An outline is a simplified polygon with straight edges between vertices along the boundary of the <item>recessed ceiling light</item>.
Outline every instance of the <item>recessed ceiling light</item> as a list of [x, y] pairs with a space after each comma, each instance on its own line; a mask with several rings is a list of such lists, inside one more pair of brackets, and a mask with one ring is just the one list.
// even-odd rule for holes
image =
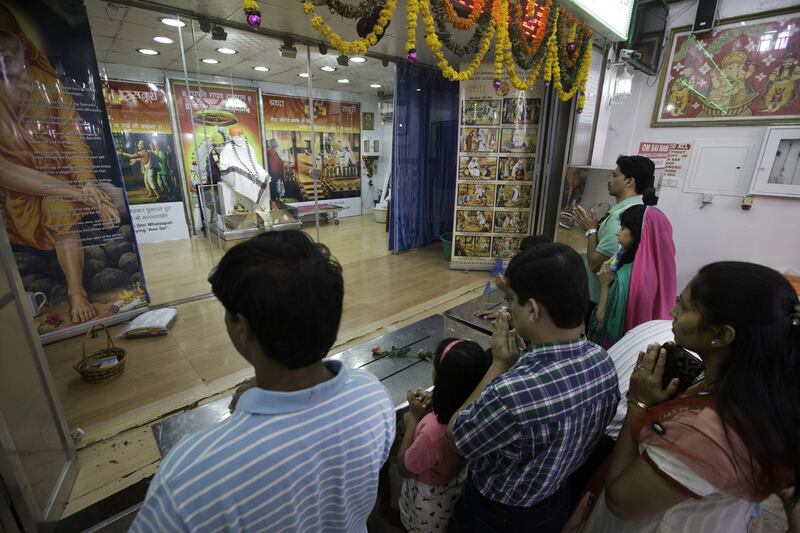
[[141, 54], [151, 56], [159, 55], [159, 52], [155, 50], [143, 48], [140, 48], [136, 50]]
[[350, 83], [350, 80], [345, 78], [341, 78], [343, 79], [338, 79], [337, 82], [341, 84], [346, 84]]
[[217, 52], [228, 55], [232, 55], [238, 53], [238, 51], [231, 48], [223, 47], [215, 49]]
[[210, 58], [201, 59], [202, 62], [208, 64], [217, 64], [220, 62], [216, 59]]
[[350, 61], [354, 63], [364, 63], [366, 60], [367, 59], [361, 56], [352, 56], [354, 57], [350, 57]]
[[154, 41], [163, 44], [172, 44], [174, 43], [173, 39], [172, 39], [168, 37], [158, 36], [153, 38]]
[[268, 72], [270, 69], [268, 67], [264, 66], [256, 66], [252, 68], [254, 69], [253, 70], [261, 72]]
[[297, 76], [303, 78], [308, 78], [309, 76], [309, 74], [305, 72], [297, 74], [299, 75]]
[[338, 69], [336, 67], [328, 65], [327, 65], [320, 67], [320, 70], [327, 72], [334, 72]]
[[380, 84], [374, 83], [369, 85], [370, 88], [382, 88], [382, 85]]
[[172, 27], [183, 27], [187, 24], [179, 19], [164, 17], [158, 19], [163, 24]]

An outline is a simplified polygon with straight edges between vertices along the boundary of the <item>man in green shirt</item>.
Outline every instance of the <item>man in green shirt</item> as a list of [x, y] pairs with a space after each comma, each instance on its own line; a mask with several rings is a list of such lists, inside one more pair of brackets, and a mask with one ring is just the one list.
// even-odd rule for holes
[[657, 201], [654, 188], [654, 163], [648, 158], [640, 156], [620, 156], [616, 162], [616, 167], [609, 177], [608, 184], [608, 193], [616, 199], [616, 203], [609, 211], [607, 215], [598, 221], [596, 215], [579, 205], [574, 209], [575, 222], [584, 230], [587, 240], [587, 251], [584, 258], [589, 284], [589, 306], [586, 317], [587, 329], [591, 314], [599, 299], [600, 286], [597, 274], [603, 264], [615, 255], [619, 249], [617, 234], [620, 227], [619, 215], [629, 207], [640, 204], [655, 205]]

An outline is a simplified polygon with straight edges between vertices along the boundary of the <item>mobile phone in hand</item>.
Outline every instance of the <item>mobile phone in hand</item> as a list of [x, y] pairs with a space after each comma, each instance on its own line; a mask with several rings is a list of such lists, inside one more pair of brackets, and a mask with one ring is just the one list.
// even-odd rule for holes
[[662, 388], [666, 388], [671, 381], [675, 378], [679, 378], [678, 393], [686, 390], [698, 377], [703, 372], [704, 368], [703, 362], [697, 357], [687, 350], [673, 342], [668, 342], [661, 346], [666, 352], [666, 359], [664, 373], [662, 379]]

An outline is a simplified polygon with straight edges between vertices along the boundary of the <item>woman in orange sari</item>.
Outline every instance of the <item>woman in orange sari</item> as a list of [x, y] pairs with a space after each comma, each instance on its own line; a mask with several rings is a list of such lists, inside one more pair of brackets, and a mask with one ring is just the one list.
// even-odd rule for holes
[[93, 169], [92, 155], [84, 140], [81, 128], [83, 122], [76, 112], [74, 102], [45, 55], [25, 36], [12, 12], [0, 4], [0, 207], [11, 243], [43, 250], [54, 250], [67, 283], [72, 323], [86, 322], [96, 315], [83, 284], [83, 252], [79, 229], [80, 222], [88, 213], [95, 212], [106, 227], [120, 223], [120, 215], [112, 200], [97, 184]]
[[800, 302], [790, 283], [776, 271], [753, 263], [721, 262], [704, 266], [683, 292], [671, 313], [676, 343], [701, 355], [706, 372], [684, 392], [676, 395], [678, 379], [661, 388], [667, 353], [656, 344], [640, 355], [630, 381], [628, 414], [608, 465], [604, 496], [599, 498], [584, 531], [614, 532], [699, 531], [706, 533], [745, 533], [756, 504], [774, 492], [782, 495], [791, 521], [797, 517], [797, 491], [790, 496], [786, 489], [795, 485], [800, 471], [800, 317]]

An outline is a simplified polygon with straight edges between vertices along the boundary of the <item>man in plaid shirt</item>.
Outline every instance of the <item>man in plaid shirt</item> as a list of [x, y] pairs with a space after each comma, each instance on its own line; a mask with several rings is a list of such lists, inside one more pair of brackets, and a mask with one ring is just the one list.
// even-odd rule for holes
[[582, 327], [588, 299], [587, 281], [580, 256], [573, 249], [561, 244], [543, 244], [517, 254], [507, 268], [509, 310], [500, 313], [495, 323], [493, 338], [493, 362], [482, 381], [451, 420], [449, 429], [452, 445], [467, 461], [470, 475], [457, 509], [457, 518], [461, 532], [559, 532], [567, 519], [571, 504], [567, 477], [584, 462], [614, 414], [619, 398], [615, 366], [605, 350], [584, 338]]

